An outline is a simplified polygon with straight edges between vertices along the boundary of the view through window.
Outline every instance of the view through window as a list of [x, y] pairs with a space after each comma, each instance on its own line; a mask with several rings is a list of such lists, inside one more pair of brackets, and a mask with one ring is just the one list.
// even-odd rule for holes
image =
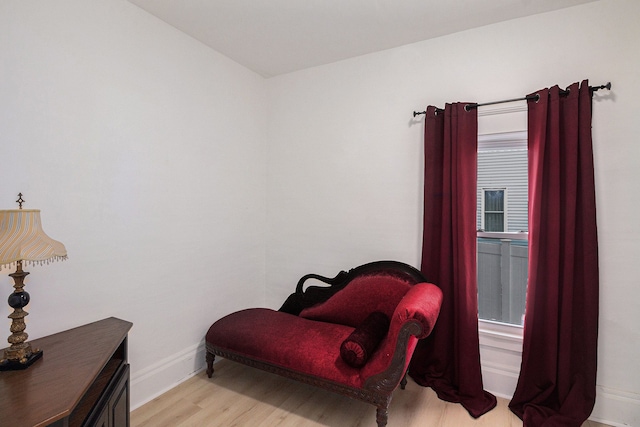
[[526, 132], [484, 135], [478, 138], [477, 215], [478, 309], [480, 319], [516, 325], [523, 325], [528, 271], [528, 168]]

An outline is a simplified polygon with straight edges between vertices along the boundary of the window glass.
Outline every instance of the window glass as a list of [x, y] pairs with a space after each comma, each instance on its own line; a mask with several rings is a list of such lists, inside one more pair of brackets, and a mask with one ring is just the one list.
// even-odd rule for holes
[[528, 271], [528, 185], [526, 131], [512, 134], [499, 134], [480, 136], [478, 143], [478, 215], [477, 219], [478, 309], [480, 319], [515, 325], [523, 325]]
[[504, 200], [505, 194], [504, 190], [488, 190], [484, 189], [484, 202], [483, 206], [484, 212], [484, 224], [483, 229], [486, 231], [503, 232], [505, 219], [504, 208]]

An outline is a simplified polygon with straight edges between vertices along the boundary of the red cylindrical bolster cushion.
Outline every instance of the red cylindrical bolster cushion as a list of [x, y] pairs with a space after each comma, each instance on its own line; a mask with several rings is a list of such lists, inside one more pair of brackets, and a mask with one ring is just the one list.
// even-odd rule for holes
[[346, 363], [353, 367], [358, 368], [364, 366], [367, 361], [388, 332], [390, 321], [387, 315], [381, 312], [372, 312], [349, 336], [341, 345], [340, 352], [341, 356]]

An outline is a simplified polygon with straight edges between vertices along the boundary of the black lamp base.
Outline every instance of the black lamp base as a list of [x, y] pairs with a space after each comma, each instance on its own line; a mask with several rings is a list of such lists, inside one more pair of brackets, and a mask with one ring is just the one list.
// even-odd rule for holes
[[41, 358], [43, 354], [43, 350], [38, 350], [31, 353], [31, 355], [27, 359], [25, 363], [22, 363], [18, 360], [10, 360], [6, 359], [0, 363], [0, 371], [22, 370], [26, 369], [30, 366], [36, 361]]

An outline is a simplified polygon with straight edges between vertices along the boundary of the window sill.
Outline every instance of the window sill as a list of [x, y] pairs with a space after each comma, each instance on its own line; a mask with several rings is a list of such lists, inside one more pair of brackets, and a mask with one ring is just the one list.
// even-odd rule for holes
[[512, 325], [484, 320], [479, 320], [479, 340], [481, 346], [494, 348], [519, 353], [523, 352], [522, 351], [523, 326]]

